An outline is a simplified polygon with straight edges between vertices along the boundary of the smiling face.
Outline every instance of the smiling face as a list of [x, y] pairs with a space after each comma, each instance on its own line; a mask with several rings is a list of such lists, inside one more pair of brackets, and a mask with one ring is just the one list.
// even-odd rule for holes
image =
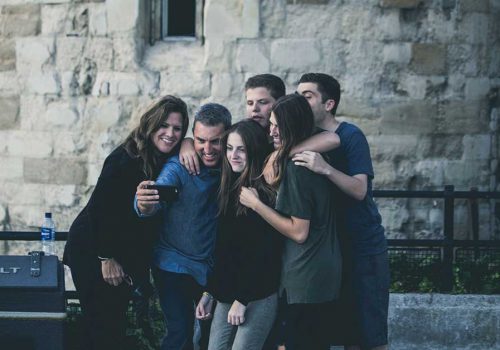
[[278, 149], [281, 145], [281, 139], [279, 130], [274, 113], [271, 113], [270, 122], [270, 135], [272, 138], [274, 149]]
[[195, 150], [206, 167], [218, 167], [221, 156], [221, 150], [222, 146], [220, 141], [225, 129], [223, 123], [213, 126], [204, 125], [200, 122], [196, 122], [193, 130], [194, 144]]
[[272, 97], [270, 92], [267, 88], [263, 87], [259, 87], [255, 88], [250, 88], [246, 90], [246, 114], [247, 118], [253, 119], [258, 123], [266, 130], [269, 125], [269, 119], [272, 107], [276, 100]]
[[246, 148], [242, 139], [240, 135], [236, 132], [233, 132], [228, 135], [226, 150], [226, 156], [229, 163], [234, 173], [239, 173], [243, 172], [247, 164], [247, 157]]
[[151, 135], [151, 139], [156, 148], [162, 153], [167, 154], [171, 152], [182, 138], [182, 115], [177, 112], [171, 112], [168, 116], [166, 120], [161, 124], [160, 128]]

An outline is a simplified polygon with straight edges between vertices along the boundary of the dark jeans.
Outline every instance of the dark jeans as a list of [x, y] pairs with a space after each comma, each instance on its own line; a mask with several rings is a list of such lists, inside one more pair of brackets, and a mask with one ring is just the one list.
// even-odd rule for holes
[[[203, 291], [201, 286], [190, 275], [165, 271], [155, 268], [153, 272], [154, 279], [158, 292], [160, 303], [167, 325], [167, 335], [162, 339], [161, 350], [189, 350], [193, 349], [193, 333], [195, 322], [195, 307], [201, 297]], [[210, 322], [203, 321], [199, 323], [201, 331], [200, 348], [205, 350], [208, 346], [208, 339], [210, 328]]]
[[126, 313], [130, 298], [130, 292], [124, 284], [115, 287], [108, 284], [103, 280], [100, 270], [100, 262], [96, 259], [94, 260], [87, 260], [87, 265], [77, 264], [71, 267], [72, 276], [78, 293], [82, 310], [84, 324], [83, 339], [83, 349], [98, 350], [121, 349], [125, 347], [125, 338], [127, 322], [127, 318]]
[[315, 303], [313, 304], [287, 304], [284, 312], [285, 322], [284, 328], [285, 344], [287, 350], [330, 350], [328, 335], [330, 318], [329, 309], [329, 303]]

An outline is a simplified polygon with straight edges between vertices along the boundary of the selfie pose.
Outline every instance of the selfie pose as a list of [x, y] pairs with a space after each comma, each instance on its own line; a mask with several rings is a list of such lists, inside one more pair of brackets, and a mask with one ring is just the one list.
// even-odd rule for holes
[[233, 125], [222, 140], [222, 146], [225, 156], [222, 163], [221, 184], [219, 194], [219, 225], [215, 250], [215, 267], [207, 288], [209, 293], [204, 293], [196, 310], [196, 318], [203, 319], [211, 317], [212, 307], [212, 295], [217, 300], [210, 334], [209, 349], [230, 349], [261, 350], [275, 319], [277, 310], [277, 294], [281, 264], [282, 237], [277, 231], [253, 211], [240, 204], [239, 195], [242, 187], [249, 187], [258, 193], [262, 201], [268, 205], [275, 206], [275, 192], [260, 175], [263, 165], [268, 153], [267, 135], [261, 126], [252, 120], [244, 120]]
[[64, 263], [70, 267], [85, 321], [85, 349], [123, 349], [126, 328], [126, 311], [133, 292], [141, 294], [149, 286], [149, 265], [156, 224], [154, 219], [142, 220], [137, 217], [133, 206], [134, 198], [138, 184], [147, 179], [155, 179], [167, 159], [178, 152], [178, 145], [185, 135], [189, 123], [186, 104], [179, 98], [172, 96], [165, 96], [150, 106], [142, 116], [139, 124], [130, 134], [123, 143], [106, 158], [102, 171], [89, 201], [71, 226], [64, 254]]
[[240, 203], [254, 211], [286, 237], [282, 262], [280, 292], [286, 296], [285, 325], [285, 344], [287, 350], [304, 349], [329, 349], [327, 335], [330, 316], [326, 304], [338, 296], [341, 276], [341, 257], [335, 230], [332, 189], [327, 179], [303, 167], [298, 166], [289, 160], [290, 150], [300, 142], [311, 136], [314, 124], [313, 113], [306, 99], [302, 96], [295, 94], [280, 98], [273, 107], [270, 120], [270, 131], [277, 153], [274, 166], [277, 170], [274, 185], [279, 189], [275, 209], [266, 203], [254, 189], [247, 187], [241, 188]]

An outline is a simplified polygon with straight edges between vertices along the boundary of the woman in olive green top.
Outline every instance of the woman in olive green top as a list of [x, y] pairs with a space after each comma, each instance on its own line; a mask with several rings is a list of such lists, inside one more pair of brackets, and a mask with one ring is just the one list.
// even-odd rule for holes
[[339, 246], [335, 231], [332, 189], [331, 184], [323, 177], [293, 163], [287, 159], [291, 148], [312, 135], [314, 124], [312, 111], [304, 96], [294, 94], [281, 97], [273, 108], [270, 120], [274, 146], [278, 151], [275, 162], [276, 176], [274, 185], [279, 188], [276, 209], [269, 207], [260, 200], [253, 188], [243, 188], [240, 197], [240, 202], [253, 210], [287, 238], [285, 245], [280, 289], [281, 293], [286, 293], [287, 306], [285, 312], [285, 342], [287, 350], [302, 349], [328, 349], [329, 345], [326, 339], [328, 331], [324, 326], [329, 324], [327, 303], [338, 296], [341, 274], [341, 259]]

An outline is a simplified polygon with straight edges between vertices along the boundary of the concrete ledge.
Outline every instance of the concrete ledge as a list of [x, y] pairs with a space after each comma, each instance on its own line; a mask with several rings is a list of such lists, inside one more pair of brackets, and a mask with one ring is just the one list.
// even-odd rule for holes
[[389, 343], [392, 350], [404, 349], [409, 350], [417, 349], [422, 350], [459, 350], [500, 349], [500, 295], [458, 295], [436, 294], [391, 294], [390, 298], [389, 321]]

